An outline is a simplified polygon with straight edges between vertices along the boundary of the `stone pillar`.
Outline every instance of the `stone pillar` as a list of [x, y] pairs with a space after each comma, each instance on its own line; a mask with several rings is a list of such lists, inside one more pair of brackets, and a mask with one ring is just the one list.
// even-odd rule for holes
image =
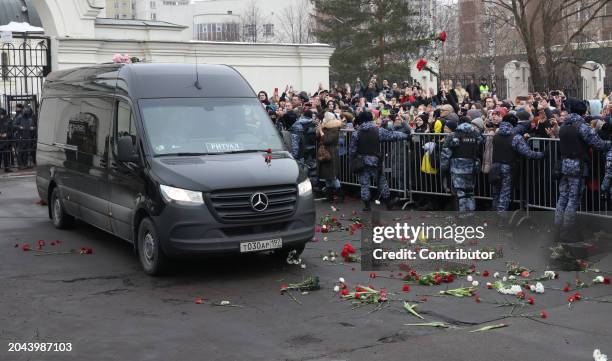
[[[419, 71], [416, 66], [418, 59], [411, 62], [410, 73], [411, 77], [416, 81], [420, 83], [422, 89], [427, 90], [431, 87], [437, 95], [438, 89], [437, 85], [438, 77], [429, 71], [425, 70]], [[432, 61], [427, 61], [427, 67], [431, 68], [435, 73], [439, 74], [439, 66], [436, 62]]]
[[599, 89], [603, 89], [604, 84], [605, 72], [605, 66], [592, 61], [588, 61], [581, 67], [580, 73], [583, 85], [583, 89], [582, 98], [586, 100], [597, 99]]
[[505, 64], [503, 73], [506, 81], [506, 97], [513, 101], [518, 96], [526, 96], [529, 91], [530, 68], [528, 63], [514, 60]]

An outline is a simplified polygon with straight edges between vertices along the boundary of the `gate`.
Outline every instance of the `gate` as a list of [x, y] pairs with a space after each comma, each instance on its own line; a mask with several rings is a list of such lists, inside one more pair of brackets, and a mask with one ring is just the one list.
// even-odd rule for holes
[[44, 79], [51, 70], [50, 38], [40, 35], [14, 34], [11, 41], [0, 44], [0, 107], [7, 109], [11, 113], [17, 103], [29, 104], [35, 111], [38, 107], [38, 101], [42, 88]]

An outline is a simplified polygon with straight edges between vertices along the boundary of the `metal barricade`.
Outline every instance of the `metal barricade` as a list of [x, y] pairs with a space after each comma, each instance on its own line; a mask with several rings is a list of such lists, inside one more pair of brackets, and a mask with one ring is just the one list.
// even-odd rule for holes
[[2, 139], [0, 142], [0, 169], [21, 168], [33, 166], [36, 162], [36, 147], [37, 139]]
[[[537, 138], [530, 138], [529, 142], [533, 150], [546, 152], [544, 161], [532, 160], [527, 161], [525, 176], [526, 180], [527, 208], [555, 210], [559, 194], [559, 182], [554, 176], [555, 165], [560, 164], [559, 139]], [[583, 196], [579, 208], [579, 213], [608, 217], [612, 217], [612, 207], [601, 200], [600, 186], [605, 172], [605, 159], [606, 153], [593, 150], [587, 163], [588, 173], [585, 179]]]
[[[380, 152], [383, 162], [383, 172], [387, 179], [390, 191], [394, 193], [403, 199], [407, 199], [408, 195], [408, 187], [406, 186], [407, 172], [408, 146], [409, 142], [404, 140], [398, 141], [380, 142]], [[350, 166], [349, 151], [351, 136], [354, 130], [350, 129], [343, 129], [340, 134], [339, 148], [341, 165], [339, 179], [342, 184], [360, 186], [357, 174], [353, 172]], [[377, 189], [376, 180], [371, 180], [370, 187]]]

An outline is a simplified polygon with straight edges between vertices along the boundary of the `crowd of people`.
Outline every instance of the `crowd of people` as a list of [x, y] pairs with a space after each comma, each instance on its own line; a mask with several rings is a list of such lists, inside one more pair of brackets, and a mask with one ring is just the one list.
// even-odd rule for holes
[[[612, 138], [612, 96], [584, 101], [566, 97], [563, 91], [536, 92], [510, 99], [500, 99], [492, 94], [486, 78], [470, 80], [467, 86], [447, 80], [441, 82], [439, 91], [422, 88], [419, 84], [406, 82], [400, 84], [378, 79], [374, 75], [366, 85], [358, 78], [354, 85], [335, 86], [328, 90], [320, 86], [313, 94], [296, 90], [288, 86], [281, 92], [276, 88], [270, 97], [265, 91], [258, 92], [259, 99], [283, 136], [288, 147], [315, 185], [319, 184], [330, 202], [343, 197], [338, 176], [339, 157], [347, 151], [351, 168], [358, 176], [365, 211], [371, 210], [370, 180], [374, 179], [378, 186], [380, 200], [391, 208], [393, 204], [382, 165], [379, 142], [393, 140], [410, 139], [409, 135], [415, 133], [445, 134], [438, 142], [429, 145], [440, 149], [436, 164], [441, 172], [448, 175], [451, 191], [455, 196], [457, 208], [461, 214], [469, 214], [475, 210], [474, 190], [476, 173], [486, 173], [491, 186], [494, 210], [502, 214], [508, 209], [520, 158], [541, 159], [546, 155], [531, 149], [526, 141], [531, 137], [560, 139], [560, 157], [556, 169], [560, 188], [555, 221], [561, 234], [575, 235], [572, 229], [584, 186], [584, 178], [591, 149], [607, 152], [605, 177], [601, 180], [601, 194], [604, 201], [610, 199], [612, 172], [612, 153], [609, 149]], [[352, 130], [349, 144], [341, 144], [345, 138], [338, 136], [340, 129]]]
[[15, 169], [24, 169], [33, 167], [36, 163], [36, 155], [35, 150], [36, 146], [37, 128], [35, 116], [31, 107], [21, 104], [17, 104], [15, 108], [15, 113], [12, 118], [4, 108], [0, 108], [0, 169], [7, 173], [11, 172]]

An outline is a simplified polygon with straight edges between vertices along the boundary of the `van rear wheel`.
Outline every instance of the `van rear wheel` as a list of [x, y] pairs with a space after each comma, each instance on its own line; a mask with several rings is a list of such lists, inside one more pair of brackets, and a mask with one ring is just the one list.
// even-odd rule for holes
[[169, 261], [162, 249], [155, 226], [150, 218], [144, 218], [140, 224], [138, 234], [138, 254], [140, 262], [145, 273], [152, 276], [159, 276], [163, 274], [167, 271]]
[[55, 228], [62, 229], [68, 228], [73, 225], [74, 221], [74, 217], [66, 213], [61, 197], [60, 192], [58, 187], [55, 187], [52, 192], [51, 200], [48, 204], [50, 217]]

